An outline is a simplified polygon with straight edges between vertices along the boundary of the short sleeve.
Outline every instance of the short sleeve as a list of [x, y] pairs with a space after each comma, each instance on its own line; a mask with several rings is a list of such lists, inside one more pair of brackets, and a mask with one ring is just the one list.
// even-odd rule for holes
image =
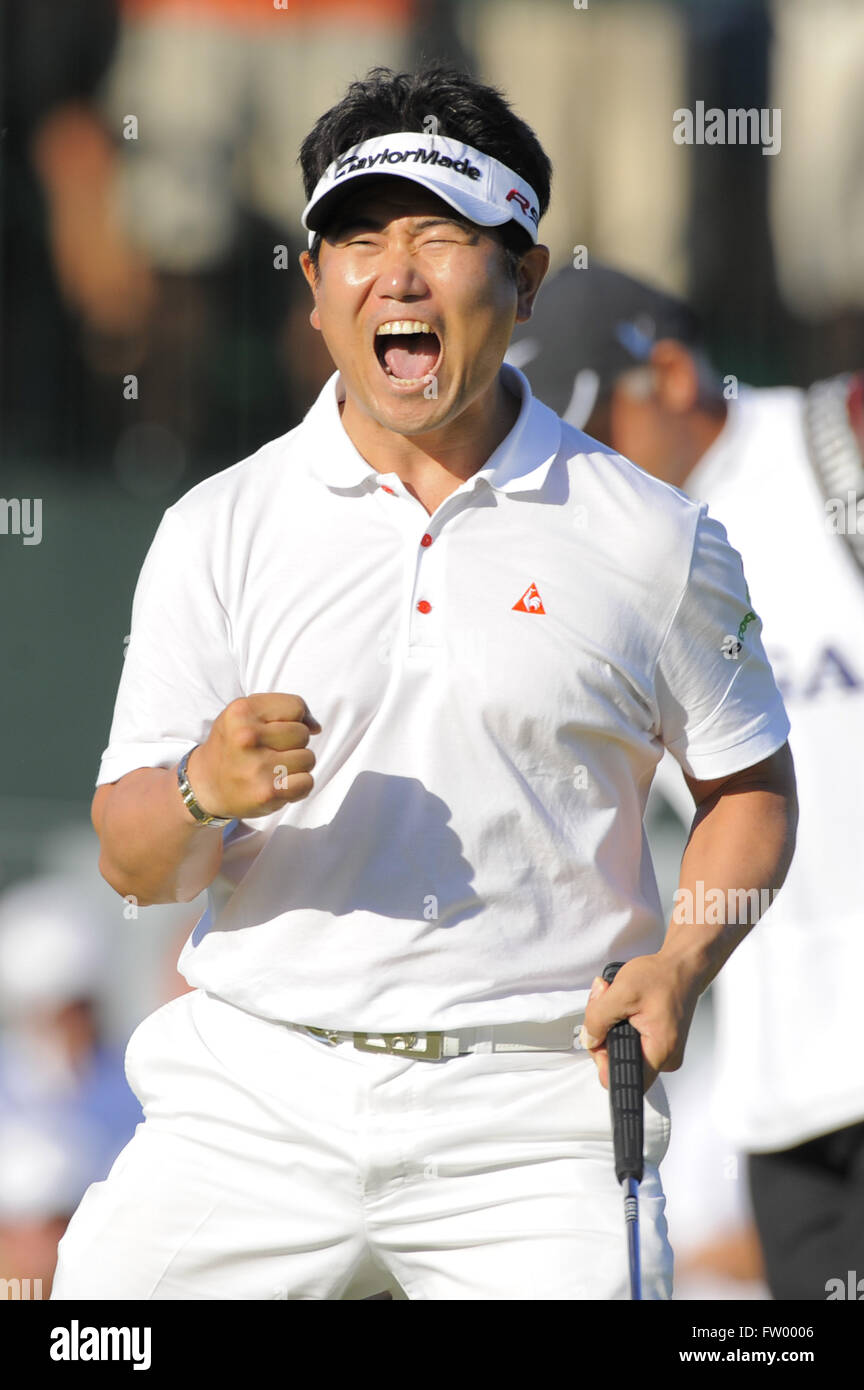
[[700, 781], [730, 775], [762, 760], [782, 746], [789, 733], [789, 721], [762, 644], [760, 619], [751, 607], [740, 554], [730, 546], [723, 525], [709, 515], [703, 503], [698, 519], [688, 580], [664, 640], [657, 663], [655, 681], [661, 740], [688, 775]]
[[136, 767], [172, 767], [188, 749], [205, 740], [213, 723], [228, 703], [244, 694], [231, 650], [229, 618], [220, 602], [212, 569], [184, 519], [170, 508], [164, 515], [143, 564], [134, 595], [130, 634], [107, 747], [103, 754], [96, 784], [114, 782]]

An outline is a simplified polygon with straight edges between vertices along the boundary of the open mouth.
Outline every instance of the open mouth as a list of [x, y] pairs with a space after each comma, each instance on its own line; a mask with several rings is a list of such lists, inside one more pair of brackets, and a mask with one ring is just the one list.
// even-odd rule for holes
[[407, 319], [390, 321], [377, 328], [374, 344], [376, 355], [383, 370], [393, 383], [399, 385], [412, 385], [428, 381], [437, 368], [441, 355], [441, 343], [438, 336], [427, 322]]

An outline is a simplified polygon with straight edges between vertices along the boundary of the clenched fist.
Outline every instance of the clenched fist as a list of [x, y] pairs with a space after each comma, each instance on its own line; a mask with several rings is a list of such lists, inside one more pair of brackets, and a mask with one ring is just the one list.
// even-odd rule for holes
[[237, 819], [261, 817], [306, 797], [315, 785], [310, 772], [316, 761], [314, 753], [307, 746], [311, 733], [321, 733], [321, 727], [300, 696], [274, 692], [249, 695], [231, 702], [216, 719], [206, 742], [193, 751], [187, 764], [187, 776], [197, 801], [209, 815]]

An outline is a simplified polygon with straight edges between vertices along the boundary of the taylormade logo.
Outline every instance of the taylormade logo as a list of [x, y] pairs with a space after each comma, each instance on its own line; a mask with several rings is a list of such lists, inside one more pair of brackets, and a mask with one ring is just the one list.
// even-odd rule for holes
[[148, 1370], [151, 1364], [151, 1328], [80, 1326], [79, 1321], [73, 1319], [69, 1327], [59, 1326], [52, 1329], [51, 1336], [50, 1358], [57, 1361], [132, 1361], [134, 1370]]
[[346, 175], [387, 163], [393, 165], [403, 163], [413, 158], [415, 164], [419, 163], [435, 165], [441, 168], [448, 168], [459, 174], [472, 180], [481, 178], [481, 170], [466, 158], [456, 160], [435, 150], [428, 150], [422, 147], [405, 151], [391, 150], [386, 147], [377, 154], [363, 156], [353, 153], [336, 160], [333, 176], [334, 181]]

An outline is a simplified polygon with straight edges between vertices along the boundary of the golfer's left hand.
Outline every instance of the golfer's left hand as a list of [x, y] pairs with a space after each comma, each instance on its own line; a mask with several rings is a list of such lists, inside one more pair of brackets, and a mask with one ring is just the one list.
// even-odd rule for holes
[[597, 1065], [601, 1084], [608, 1089], [609, 1074], [608, 1053], [605, 1043], [607, 1032], [614, 1023], [627, 1019], [641, 1035], [644, 1064], [644, 1090], [649, 1089], [660, 1071], [673, 1071], [681, 1067], [687, 1037], [700, 992], [697, 982], [679, 963], [656, 954], [634, 958], [623, 965], [611, 986], [597, 976], [593, 982], [581, 1037], [584, 1046], [589, 1049]]

